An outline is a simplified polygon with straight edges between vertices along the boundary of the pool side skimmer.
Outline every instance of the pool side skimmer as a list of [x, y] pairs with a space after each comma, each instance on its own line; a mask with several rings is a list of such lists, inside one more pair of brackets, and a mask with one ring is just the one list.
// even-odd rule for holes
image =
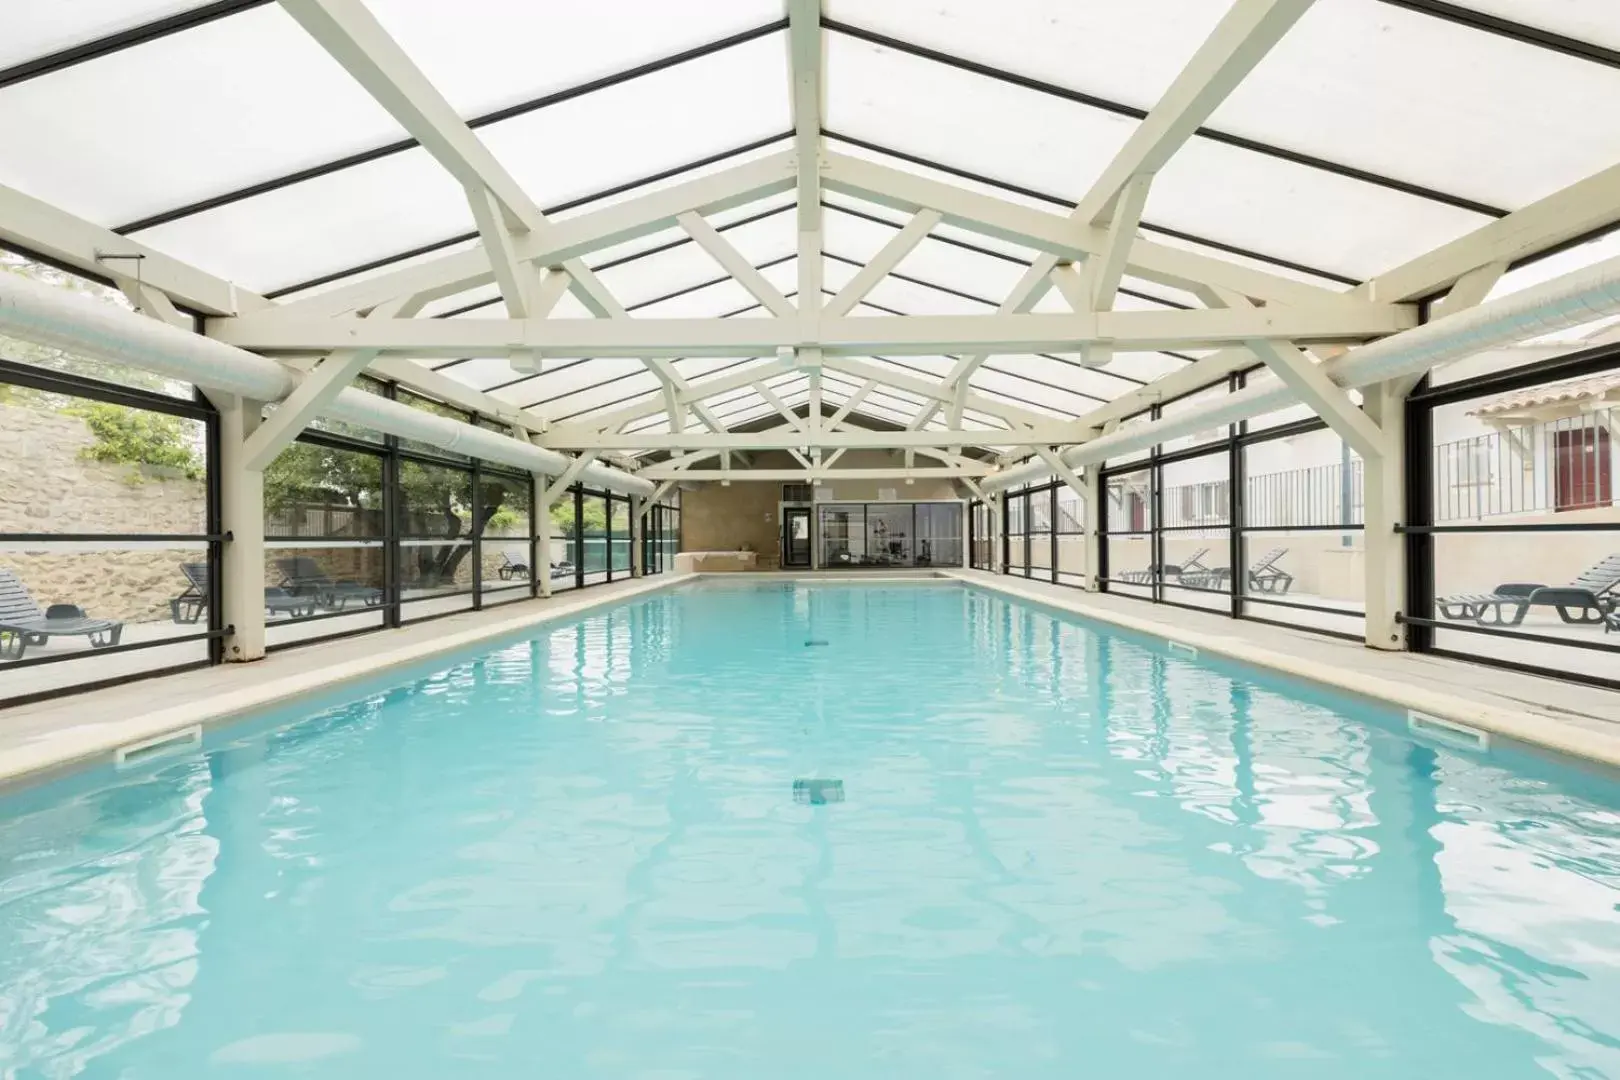
[[173, 730], [117, 748], [113, 753], [114, 768], [120, 770], [136, 767], [158, 758], [166, 757], [172, 754], [200, 748], [203, 740], [202, 725], [196, 724]]
[[1488, 752], [1490, 748], [1490, 733], [1455, 721], [1408, 709], [1407, 715], [1409, 732], [1414, 735], [1432, 740], [1454, 748], [1479, 752]]
[[1183, 654], [1191, 658], [1196, 659], [1199, 655], [1199, 650], [1194, 646], [1172, 639], [1165, 638], [1166, 644], [1170, 652]]

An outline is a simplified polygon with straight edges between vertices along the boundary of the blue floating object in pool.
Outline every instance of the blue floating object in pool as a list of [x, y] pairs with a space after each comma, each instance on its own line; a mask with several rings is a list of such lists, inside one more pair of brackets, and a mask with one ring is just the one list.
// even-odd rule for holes
[[844, 791], [842, 779], [795, 779], [793, 787], [794, 802], [812, 805], [822, 805], [844, 801]]

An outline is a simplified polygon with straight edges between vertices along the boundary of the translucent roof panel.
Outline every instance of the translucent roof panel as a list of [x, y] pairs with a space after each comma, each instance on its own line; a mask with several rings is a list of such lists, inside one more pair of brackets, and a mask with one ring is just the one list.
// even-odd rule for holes
[[990, 5], [975, 0], [894, 0], [880, 4], [848, 0], [825, 0], [826, 17], [995, 67], [1015, 69], [1024, 74], [1145, 108], [1156, 102], [1224, 14], [1225, 5], [1204, 0], [1133, 0], [1129, 3], [1075, 3], [1071, 0], [1006, 0]]
[[913, 154], [975, 170], [999, 179], [1077, 195], [1100, 173], [1136, 127], [1138, 122], [836, 34], [828, 36], [827, 126], [833, 131]]
[[1588, 42], [1620, 50], [1620, 22], [1613, 0], [1480, 0], [1465, 0], [1460, 7], [1561, 34], [1579, 41]]
[[[782, 35], [778, 34], [479, 129], [479, 137], [541, 207], [586, 195], [758, 139], [780, 134], [790, 127], [786, 49]], [[753, 88], [747, 93], [736, 92], [741, 85]]]
[[113, 225], [405, 136], [393, 119], [277, 5], [271, 3], [0, 90], [0, 180], [105, 226]]
[[0, 68], [5, 68], [139, 27], [182, 12], [204, 6], [203, 0], [14, 0], [7, 0], [5, 34], [0, 37]]
[[558, 0], [457, 0], [451, 19], [442, 0], [368, 0], [375, 16], [460, 114], [473, 115], [569, 87], [781, 20], [780, 0], [707, 0], [701, 5], [670, 4], [656, 0], [618, 0], [611, 4], [582, 4]]
[[[1355, 0], [1319, 0], [1214, 113], [1210, 126], [1510, 209], [1520, 207], [1620, 160], [1620, 71], [1392, 5]], [[1538, 3], [1536, 8], [1558, 9], [1562, 4]], [[1620, 26], [1612, 5], [1609, 24]]]
[[143, 242], [255, 291], [271, 291], [474, 230], [464, 190], [426, 151], [418, 148], [276, 190], [138, 233]]

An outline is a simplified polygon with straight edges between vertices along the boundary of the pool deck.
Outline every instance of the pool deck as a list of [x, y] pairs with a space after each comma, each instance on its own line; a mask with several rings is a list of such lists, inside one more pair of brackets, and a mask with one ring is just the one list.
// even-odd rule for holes
[[943, 570], [878, 578], [782, 573], [706, 575], [665, 574], [440, 618], [431, 622], [274, 653], [259, 662], [192, 671], [0, 710], [0, 786], [34, 782], [83, 765], [106, 761], [117, 748], [196, 725], [224, 723], [291, 699], [553, 621], [561, 620], [699, 577], [884, 581], [949, 578], [1107, 623], [1486, 730], [1511, 739], [1620, 768], [1620, 693], [1435, 657], [1370, 650], [1355, 643], [1301, 631], [1179, 609], [1158, 608], [1136, 600], [975, 571]]
[[422, 623], [275, 652], [250, 664], [231, 664], [134, 681], [104, 689], [0, 709], [0, 790], [19, 781], [34, 782], [80, 766], [107, 761], [117, 748], [196, 725], [224, 723], [288, 700], [520, 631], [678, 584], [695, 575], [666, 574], [557, 593], [551, 597], [452, 615]]
[[1620, 692], [1535, 676], [1447, 658], [1369, 649], [1356, 642], [1273, 625], [1231, 619], [1227, 615], [1151, 605], [1140, 600], [979, 571], [950, 570], [945, 575], [998, 592], [1216, 654], [1492, 732], [1506, 738], [1620, 768]]

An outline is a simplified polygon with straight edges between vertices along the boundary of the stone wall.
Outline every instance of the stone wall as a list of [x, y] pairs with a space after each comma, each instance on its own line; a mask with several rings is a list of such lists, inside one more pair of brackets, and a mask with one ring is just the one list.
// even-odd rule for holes
[[[134, 467], [83, 460], [79, 453], [93, 444], [93, 437], [82, 419], [31, 406], [0, 405], [0, 533], [166, 533], [199, 534], [206, 531], [206, 490], [202, 482]], [[201, 546], [190, 549], [103, 551], [0, 551], [0, 566], [15, 571], [41, 608], [54, 603], [76, 603], [93, 615], [132, 621], [169, 619], [168, 600], [186, 588], [180, 564], [206, 558]]]

